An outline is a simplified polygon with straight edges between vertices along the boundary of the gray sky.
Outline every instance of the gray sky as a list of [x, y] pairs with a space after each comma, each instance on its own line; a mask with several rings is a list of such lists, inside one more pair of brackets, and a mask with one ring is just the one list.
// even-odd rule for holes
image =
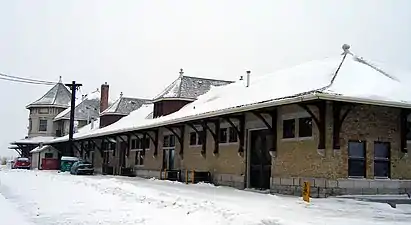
[[[342, 43], [350, 43], [354, 52], [372, 61], [378, 61], [411, 71], [411, 0], [347, 0], [343, 1], [297, 0], [256, 0], [252, 1], [234, 0], [146, 0], [112, 1], [100, 0], [72, 0], [68, 1], [42, 0], [0, 0], [0, 72], [12, 75], [56, 81], [60, 75], [66, 83], [75, 80], [84, 84], [83, 93], [94, 90], [106, 81], [110, 84], [110, 95], [114, 100], [122, 90], [125, 96], [144, 97], [153, 97], [177, 77], [180, 68], [184, 68], [186, 75], [235, 80], [249, 68], [255, 76], [310, 60], [339, 55]], [[10, 154], [7, 148], [9, 142], [23, 138], [27, 134], [28, 112], [24, 107], [45, 93], [51, 87], [14, 83], [0, 80], [0, 88], [3, 102], [0, 112], [0, 155]]]

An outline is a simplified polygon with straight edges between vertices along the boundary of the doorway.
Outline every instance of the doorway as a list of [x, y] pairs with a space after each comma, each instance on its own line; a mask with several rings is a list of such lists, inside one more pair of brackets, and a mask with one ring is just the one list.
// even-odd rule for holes
[[175, 150], [174, 148], [166, 148], [168, 149], [163, 149], [163, 169], [170, 170], [174, 170], [174, 166]]
[[274, 141], [273, 136], [268, 129], [263, 129], [259, 130], [251, 130], [249, 134], [250, 145], [249, 146], [249, 187], [262, 190], [271, 188], [270, 187], [271, 167], [272, 163], [271, 156], [269, 151], [273, 146]]

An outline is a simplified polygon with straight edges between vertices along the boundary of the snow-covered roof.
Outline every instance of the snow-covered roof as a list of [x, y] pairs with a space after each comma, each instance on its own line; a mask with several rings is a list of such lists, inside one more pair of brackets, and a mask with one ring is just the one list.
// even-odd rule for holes
[[[91, 124], [85, 126], [79, 129], [79, 131], [73, 135], [73, 139], [78, 139], [87, 136], [91, 134], [96, 135], [115, 129], [119, 127], [128, 127], [131, 129], [140, 121], [148, 120], [153, 118], [153, 103], [144, 104], [138, 109], [132, 112], [128, 115], [122, 118], [117, 122], [102, 128], [99, 128], [99, 120], [94, 121], [94, 129], [90, 129]], [[48, 143], [56, 143], [68, 141], [68, 135], [61, 137], [49, 141]]]
[[54, 86], [45, 94], [40, 98], [37, 100], [26, 106], [26, 108], [37, 107], [59, 107], [66, 108], [70, 106], [71, 100], [71, 93], [62, 82], [59, 82]]
[[150, 101], [151, 100], [138, 98], [125, 97], [121, 94], [119, 98], [105, 110], [99, 115], [128, 115], [133, 111], [139, 108], [145, 103]]
[[40, 147], [41, 146], [39, 146], [30, 151], [30, 153], [38, 153], [46, 150], [50, 148], [52, 146], [48, 145], [44, 145]]
[[394, 74], [380, 69], [370, 63], [348, 51], [345, 55], [343, 63], [341, 57], [308, 62], [288, 69], [284, 69], [273, 73], [257, 77], [251, 77], [250, 84], [247, 88], [243, 81], [224, 86], [214, 87], [195, 101], [186, 105], [177, 112], [162, 117], [151, 119], [123, 119], [107, 127], [75, 137], [75, 139], [81, 139], [101, 136], [155, 127], [227, 114], [286, 104], [318, 99], [334, 100], [407, 108], [411, 108], [411, 90], [403, 74]]
[[[92, 92], [89, 94], [83, 99], [76, 102], [75, 113], [75, 120], [86, 120], [90, 118], [98, 118], [99, 116], [100, 104], [100, 92], [97, 88], [97, 90]], [[54, 121], [65, 119], [68, 120], [70, 119], [70, 113], [71, 109], [67, 108], [56, 116], [54, 119]]]
[[234, 81], [228, 81], [211, 79], [195, 77], [185, 76], [184, 77], [183, 72], [181, 69], [180, 76], [167, 87], [158, 95], [153, 99], [155, 100], [174, 98], [190, 100], [195, 100], [198, 96], [202, 95], [208, 91], [209, 91], [212, 86], [219, 86], [226, 85]]
[[50, 141], [54, 139], [54, 137], [50, 136], [36, 136], [38, 137], [33, 137], [27, 138], [12, 142], [11, 144], [15, 145], [20, 144], [34, 144], [32, 145], [43, 143]]
[[67, 156], [62, 156], [61, 159], [63, 161], [79, 161], [79, 158], [75, 157]]

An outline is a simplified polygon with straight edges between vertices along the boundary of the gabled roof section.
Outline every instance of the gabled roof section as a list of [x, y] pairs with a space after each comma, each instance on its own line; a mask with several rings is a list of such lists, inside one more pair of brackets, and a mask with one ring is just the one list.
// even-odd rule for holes
[[[100, 99], [100, 92], [97, 88], [97, 90], [92, 92], [86, 96], [83, 100], [76, 103], [75, 112], [75, 120], [86, 120], [99, 117]], [[71, 109], [67, 108], [56, 116], [53, 121], [64, 120], [68, 120], [70, 119], [70, 115]]]
[[128, 115], [133, 111], [139, 108], [145, 103], [152, 101], [148, 99], [135, 98], [127, 97], [123, 97], [123, 94], [121, 93], [119, 98], [105, 110], [100, 114], [100, 116], [109, 115]]
[[54, 86], [45, 94], [39, 99], [26, 106], [27, 109], [34, 107], [54, 107], [67, 108], [70, 106], [71, 100], [71, 93], [66, 87], [60, 80], [55, 86]]
[[184, 73], [182, 68], [180, 71], [180, 76], [165, 89], [158, 95], [153, 100], [156, 101], [163, 99], [181, 99], [194, 101], [199, 96], [204, 94], [209, 91], [212, 86], [221, 86], [233, 83], [233, 81], [218, 80], [212, 79], [193, 77], [183, 75]]

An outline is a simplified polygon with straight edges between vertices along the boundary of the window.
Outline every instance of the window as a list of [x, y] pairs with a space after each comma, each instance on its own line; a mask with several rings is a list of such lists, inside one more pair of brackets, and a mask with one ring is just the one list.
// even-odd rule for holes
[[190, 132], [190, 140], [189, 144], [192, 146], [197, 145], [197, 133], [195, 132]]
[[148, 137], [146, 137], [144, 141], [145, 141], [144, 149], [145, 147], [145, 149], [149, 149], [150, 147], [150, 138]]
[[348, 176], [351, 177], [364, 177], [366, 176], [366, 172], [365, 157], [366, 156], [365, 151], [365, 142], [361, 141], [350, 141], [348, 144]]
[[198, 134], [198, 143], [197, 141], [198, 145], [202, 145], [203, 143], [203, 139], [205, 134], [204, 131], [199, 131]]
[[104, 142], [102, 146], [102, 149], [105, 150], [115, 150], [116, 148], [116, 142]]
[[229, 130], [229, 142], [232, 143], [236, 142], [238, 141], [237, 134], [237, 127], [230, 127]]
[[295, 138], [295, 119], [289, 119], [287, 120], [283, 120], [283, 137], [284, 139], [289, 138]]
[[163, 138], [163, 147], [175, 147], [175, 136], [173, 135], [165, 135]]
[[299, 137], [311, 137], [312, 135], [312, 118], [310, 117], [306, 117], [304, 118], [299, 118]]
[[138, 139], [132, 139], [131, 144], [131, 149], [141, 149], [141, 141]]
[[45, 158], [53, 158], [53, 153], [45, 153]]
[[227, 143], [228, 139], [228, 133], [227, 128], [220, 128], [219, 132], [218, 136], [219, 134], [219, 143]]
[[49, 108], [40, 108], [39, 110], [39, 114], [48, 114], [49, 112]]
[[47, 130], [47, 120], [44, 120], [40, 119], [39, 124], [39, 131], [42, 132], [46, 132]]
[[389, 178], [390, 176], [390, 143], [386, 142], [375, 142], [374, 145], [374, 176], [377, 177]]
[[203, 131], [197, 131], [199, 132], [193, 131], [191, 132], [190, 133], [189, 145], [192, 146], [198, 146], [203, 144], [203, 140], [202, 140], [204, 133]]
[[142, 166], [140, 165], [144, 165], [144, 155], [143, 151], [136, 151], [135, 160], [135, 165]]

